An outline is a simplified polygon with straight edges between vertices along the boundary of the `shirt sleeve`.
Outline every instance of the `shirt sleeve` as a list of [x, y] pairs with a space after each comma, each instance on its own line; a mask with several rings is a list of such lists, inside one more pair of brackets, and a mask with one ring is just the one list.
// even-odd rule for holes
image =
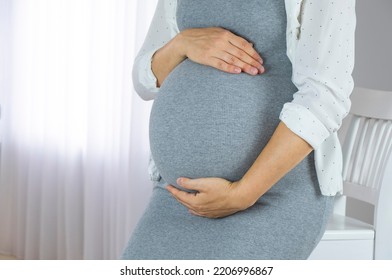
[[177, 0], [159, 0], [151, 23], [146, 37], [144, 42], [134, 61], [132, 73], [133, 83], [135, 90], [142, 99], [147, 100], [154, 99], [156, 94], [159, 90], [156, 78], [151, 69], [151, 59], [155, 52], [166, 44], [179, 32], [176, 21], [176, 12]]
[[333, 133], [339, 129], [344, 118], [348, 113], [352, 103], [349, 98], [354, 86], [352, 75], [354, 64], [354, 49], [356, 18], [355, 11], [355, 0], [324, 1], [313, 1], [309, 0], [304, 2], [298, 19], [301, 25], [291, 58], [293, 67], [292, 81], [296, 86], [298, 91], [294, 93], [292, 101], [284, 104], [279, 118], [285, 123], [287, 127], [306, 141], [315, 149]]

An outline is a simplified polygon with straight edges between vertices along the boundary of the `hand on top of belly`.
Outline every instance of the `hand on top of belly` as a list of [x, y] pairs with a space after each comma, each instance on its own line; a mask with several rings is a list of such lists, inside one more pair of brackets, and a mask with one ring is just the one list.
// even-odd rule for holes
[[220, 178], [200, 178], [196, 179], [180, 178], [176, 182], [183, 188], [197, 191], [197, 193], [189, 193], [178, 189], [170, 185], [166, 189], [181, 203], [189, 209], [189, 212], [195, 215], [210, 218], [219, 218], [231, 215], [237, 212], [244, 210], [253, 205], [255, 199], [244, 193], [244, 189], [240, 185], [240, 181], [233, 182]]
[[238, 73], [245, 72], [251, 75], [256, 75], [264, 72], [263, 61], [261, 57], [253, 47], [252, 43], [239, 36], [238, 36], [227, 30], [219, 27], [211, 27], [209, 28], [194, 28], [184, 30], [177, 35], [181, 42], [180, 45], [184, 55], [193, 61], [201, 64], [211, 66], [225, 72], [234, 73]]

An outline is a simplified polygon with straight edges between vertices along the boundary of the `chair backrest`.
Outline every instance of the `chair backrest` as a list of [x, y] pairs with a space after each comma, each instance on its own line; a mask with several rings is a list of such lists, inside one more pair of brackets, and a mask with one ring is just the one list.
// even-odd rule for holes
[[[376, 243], [387, 236], [389, 233], [388, 243], [392, 244], [392, 182], [385, 181], [386, 175], [386, 168], [392, 168], [392, 159], [391, 155], [392, 147], [392, 92], [383, 91], [361, 88], [355, 88], [350, 97], [352, 103], [350, 113], [350, 117], [346, 129], [346, 133], [342, 141], [344, 193], [345, 196], [369, 203], [374, 206], [373, 224], [376, 230]], [[392, 255], [392, 245], [387, 250], [390, 258]]]

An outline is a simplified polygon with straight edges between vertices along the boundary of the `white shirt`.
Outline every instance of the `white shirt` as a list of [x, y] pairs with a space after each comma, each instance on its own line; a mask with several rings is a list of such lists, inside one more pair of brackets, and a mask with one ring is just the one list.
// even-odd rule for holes
[[[341, 194], [343, 186], [342, 171], [343, 161], [341, 147], [337, 133], [342, 123], [342, 119], [349, 113], [351, 102], [349, 98], [354, 86], [352, 75], [354, 64], [354, 45], [356, 21], [355, 8], [355, 0], [285, 0], [287, 19], [286, 39], [287, 43], [287, 55], [292, 64], [292, 81], [299, 90], [293, 93], [293, 101], [283, 104], [279, 118], [291, 130], [310, 144], [314, 150], [315, 166], [322, 195], [330, 195]], [[135, 60], [133, 71], [133, 81], [136, 92], [145, 100], [152, 100], [159, 91], [156, 85], [156, 78], [151, 69], [151, 59], [153, 54], [179, 32], [176, 20], [177, 0], [159, 0], [152, 22], [145, 41]], [[160, 177], [153, 161], [150, 157], [149, 171], [151, 178]]]

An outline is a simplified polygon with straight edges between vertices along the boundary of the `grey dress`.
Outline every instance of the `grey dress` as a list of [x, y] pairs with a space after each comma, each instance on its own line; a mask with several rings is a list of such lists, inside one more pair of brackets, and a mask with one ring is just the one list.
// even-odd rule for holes
[[165, 80], [153, 105], [150, 120], [150, 143], [152, 156], [162, 177], [155, 184], [151, 200], [122, 255], [122, 259], [306, 259], [322, 236], [333, 205], [333, 198], [321, 195], [314, 164], [313, 152], [279, 181], [251, 207], [246, 210], [221, 219], [211, 219], [193, 216], [163, 188], [168, 184], [176, 185], [177, 177], [199, 178], [204, 177], [220, 177], [232, 181], [239, 180], [250, 167], [269, 140], [279, 122], [279, 115], [284, 103], [290, 102], [297, 89], [291, 80], [292, 66], [286, 54], [286, 14], [284, 0], [178, 0], [177, 23], [180, 30], [205, 27], [220, 26], [250, 41], [263, 58], [266, 71], [263, 75], [252, 76], [247, 74], [229, 74], [210, 67], [195, 63], [188, 59], [179, 64]]

